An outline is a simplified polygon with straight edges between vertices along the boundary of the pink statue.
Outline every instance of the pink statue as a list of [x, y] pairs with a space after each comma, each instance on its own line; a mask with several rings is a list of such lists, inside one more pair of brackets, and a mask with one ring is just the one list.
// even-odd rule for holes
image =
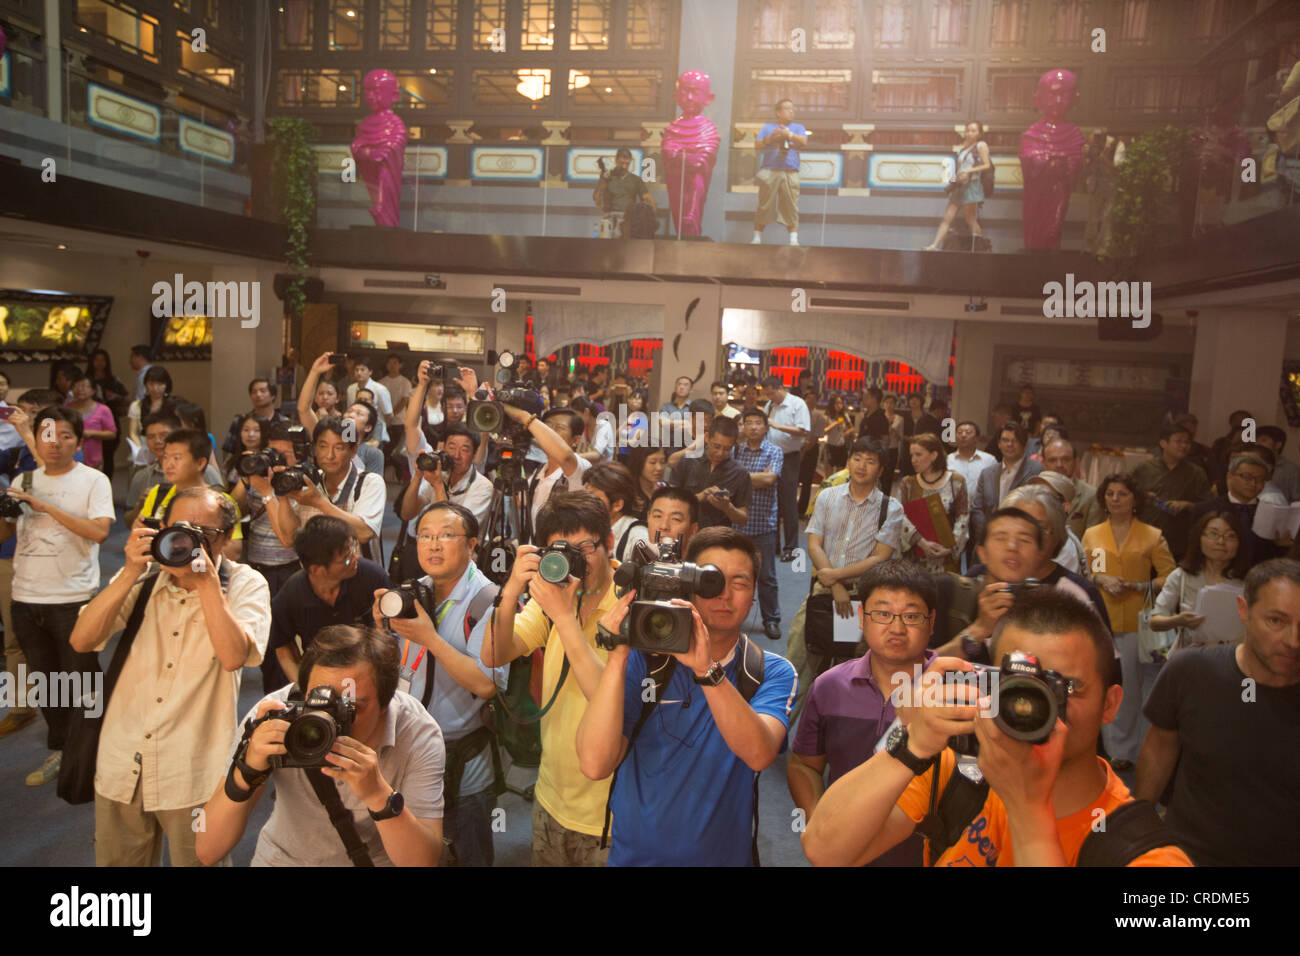
[[1082, 167], [1084, 138], [1078, 126], [1065, 121], [1066, 116], [1078, 99], [1076, 76], [1068, 70], [1051, 70], [1040, 78], [1033, 101], [1043, 118], [1021, 134], [1020, 158], [1023, 180], [1023, 236], [1025, 249], [1059, 249], [1062, 226], [1074, 183]]
[[683, 114], [674, 119], [664, 131], [661, 148], [672, 215], [679, 236], [698, 236], [701, 232], [702, 213], [718, 151], [720, 137], [715, 124], [701, 113], [702, 109], [714, 101], [709, 74], [689, 69], [680, 74], [676, 86], [675, 99]]
[[392, 72], [380, 69], [367, 72], [364, 82], [365, 101], [370, 113], [359, 125], [351, 149], [361, 176], [368, 190], [372, 204], [370, 211], [375, 225], [396, 227], [399, 223], [402, 169], [408, 133], [405, 124], [391, 109], [399, 97], [398, 80]]

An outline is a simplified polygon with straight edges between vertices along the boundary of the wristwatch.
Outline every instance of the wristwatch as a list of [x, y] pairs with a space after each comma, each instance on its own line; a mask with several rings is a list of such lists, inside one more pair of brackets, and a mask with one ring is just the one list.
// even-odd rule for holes
[[383, 809], [379, 812], [368, 811], [371, 819], [377, 822], [395, 818], [403, 812], [404, 804], [404, 799], [401, 793], [394, 789], [390, 794]]
[[907, 729], [900, 724], [891, 731], [887, 740], [886, 750], [889, 754], [902, 763], [917, 776], [927, 772], [936, 762], [937, 756], [926, 759], [918, 758], [908, 748], [908, 742], [909, 738]]
[[715, 687], [726, 681], [725, 669], [721, 663], [714, 661], [703, 677], [692, 674], [692, 677], [695, 684], [703, 686], [711, 686]]

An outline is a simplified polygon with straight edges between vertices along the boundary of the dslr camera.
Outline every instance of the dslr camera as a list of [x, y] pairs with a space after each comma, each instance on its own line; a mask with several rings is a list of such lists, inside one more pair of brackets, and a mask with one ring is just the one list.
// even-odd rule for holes
[[153, 538], [150, 545], [150, 554], [154, 562], [167, 567], [178, 568], [187, 566], [200, 554], [205, 553], [205, 534], [199, 529], [187, 521], [178, 521], [163, 529], [161, 518], [147, 517], [140, 520], [143, 525], [158, 532]]
[[15, 520], [23, 516], [22, 503], [18, 499], [11, 497], [7, 494], [0, 494], [0, 519], [6, 519]]
[[410, 580], [386, 591], [377, 598], [377, 606], [381, 615], [386, 618], [414, 619], [417, 615], [416, 604], [422, 604], [428, 611], [432, 606], [427, 588], [417, 580]]
[[545, 408], [539, 391], [524, 387], [517, 377], [517, 360], [513, 353], [504, 350], [497, 357], [498, 367], [495, 376], [498, 386], [493, 397], [486, 388], [480, 388], [468, 405], [466, 421], [469, 427], [483, 433], [496, 435], [512, 448], [525, 447], [532, 438], [526, 429], [506, 415], [504, 407], [508, 405], [532, 415], [539, 415]]
[[320, 471], [311, 462], [288, 467], [272, 475], [271, 480], [272, 488], [277, 495], [285, 495], [302, 490], [310, 483], [319, 483], [321, 479]]
[[[945, 679], [953, 683], [963, 683], [983, 689], [990, 687], [997, 709], [994, 721], [1001, 731], [1011, 738], [1032, 744], [1041, 744], [1048, 740], [1054, 730], [1057, 719], [1065, 714], [1069, 691], [1069, 681], [1055, 670], [1045, 670], [1033, 655], [1018, 651], [1004, 655], [1001, 666], [977, 665], [972, 672], [946, 672]], [[978, 741], [974, 734], [950, 737], [950, 745], [959, 754], [978, 755]]]
[[311, 689], [304, 699], [295, 699], [299, 691], [295, 684], [285, 710], [271, 712], [253, 723], [253, 727], [269, 720], [286, 720], [290, 725], [282, 741], [287, 753], [270, 757], [271, 769], [294, 768], [316, 768], [328, 766], [324, 758], [331, 751], [337, 737], [350, 735], [356, 714], [355, 702], [338, 694], [331, 687], [322, 686]]
[[689, 600], [696, 595], [708, 599], [722, 593], [725, 583], [721, 570], [714, 565], [701, 566], [680, 560], [676, 541], [660, 541], [657, 552], [647, 542], [638, 542], [631, 558], [619, 566], [614, 575], [615, 584], [624, 591], [635, 587], [638, 597], [631, 605], [618, 635], [597, 634], [597, 642], [608, 651], [619, 644], [626, 644], [632, 649], [650, 653], [684, 653], [691, 649], [693, 620], [691, 608], [669, 603], [674, 598]]
[[245, 454], [238, 459], [236, 466], [238, 473], [245, 478], [256, 476], [266, 477], [274, 467], [286, 465], [287, 461], [280, 452], [272, 448], [268, 448], [251, 454]]
[[556, 585], [563, 585], [571, 575], [580, 581], [585, 579], [587, 566], [586, 557], [579, 549], [571, 545], [567, 541], [559, 540], [541, 550], [538, 571], [543, 580]]
[[454, 463], [450, 455], [445, 450], [433, 453], [427, 452], [420, 452], [416, 458], [417, 469], [421, 471], [434, 471], [440, 466], [444, 473], [450, 474], [454, 467]]

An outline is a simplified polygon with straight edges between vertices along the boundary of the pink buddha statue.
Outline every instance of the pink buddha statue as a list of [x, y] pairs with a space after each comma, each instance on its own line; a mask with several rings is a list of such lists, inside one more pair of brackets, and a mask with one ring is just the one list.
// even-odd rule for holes
[[404, 122], [391, 110], [399, 97], [398, 80], [392, 72], [380, 69], [367, 72], [364, 81], [365, 100], [370, 113], [359, 125], [351, 149], [360, 175], [368, 190], [372, 203], [370, 211], [375, 225], [395, 227], [399, 225], [401, 181], [408, 132]]
[[1084, 138], [1078, 126], [1065, 121], [1065, 117], [1078, 100], [1077, 79], [1071, 71], [1050, 70], [1040, 78], [1033, 100], [1033, 105], [1041, 111], [1042, 118], [1021, 134], [1020, 157], [1023, 180], [1023, 237], [1025, 249], [1059, 249], [1062, 226], [1073, 187], [1082, 167]]
[[674, 99], [683, 112], [667, 126], [663, 135], [661, 151], [672, 216], [679, 236], [698, 236], [701, 232], [702, 214], [721, 138], [715, 124], [701, 113], [702, 109], [714, 101], [709, 74], [688, 69], [679, 75]]

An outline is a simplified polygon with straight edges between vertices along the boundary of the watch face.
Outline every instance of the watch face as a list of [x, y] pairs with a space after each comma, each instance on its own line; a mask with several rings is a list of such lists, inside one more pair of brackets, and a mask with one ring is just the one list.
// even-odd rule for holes
[[399, 815], [403, 812], [404, 804], [404, 798], [400, 792], [394, 791], [390, 796], [388, 803], [388, 810], [395, 816]]
[[901, 744], [904, 739], [906, 732], [905, 728], [900, 724], [891, 731], [888, 737], [887, 748], [891, 753]]

